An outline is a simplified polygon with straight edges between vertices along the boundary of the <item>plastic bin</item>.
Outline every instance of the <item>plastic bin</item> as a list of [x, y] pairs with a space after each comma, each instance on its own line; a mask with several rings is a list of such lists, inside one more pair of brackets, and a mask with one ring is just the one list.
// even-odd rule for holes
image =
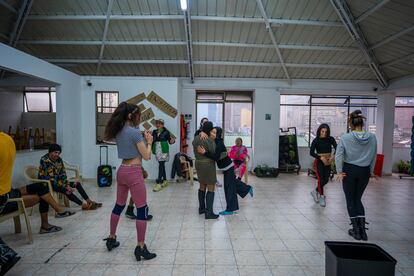
[[384, 155], [380, 154], [377, 154], [376, 161], [374, 169], [374, 174], [378, 176], [382, 176], [383, 165], [384, 159]]
[[366, 243], [343, 242], [329, 241], [325, 241], [325, 276], [376, 276], [394, 276], [395, 272], [396, 260], [380, 247], [374, 244]]

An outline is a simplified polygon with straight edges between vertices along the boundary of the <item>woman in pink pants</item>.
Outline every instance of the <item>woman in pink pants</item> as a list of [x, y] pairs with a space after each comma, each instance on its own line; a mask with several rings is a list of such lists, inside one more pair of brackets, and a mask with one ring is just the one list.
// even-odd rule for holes
[[247, 168], [246, 163], [246, 159], [248, 156], [248, 152], [247, 147], [243, 146], [243, 142], [241, 138], [237, 138], [235, 142], [237, 144], [233, 146], [232, 147], [229, 156], [233, 161], [235, 170], [239, 169], [239, 174], [238, 179], [240, 180], [243, 176], [245, 173]]
[[106, 246], [109, 251], [121, 245], [116, 239], [116, 231], [120, 216], [126, 204], [129, 191], [137, 209], [136, 221], [137, 243], [134, 253], [137, 261], [140, 261], [142, 257], [147, 260], [155, 258], [156, 254], [149, 252], [145, 244], [145, 237], [148, 214], [148, 208], [146, 200], [146, 189], [142, 172], [142, 159], [147, 160], [151, 159], [151, 153], [153, 138], [149, 131], [144, 131], [145, 140], [138, 126], [140, 122], [140, 110], [136, 105], [124, 102], [121, 102], [112, 115], [106, 126], [105, 133], [106, 140], [116, 140], [118, 153], [118, 157], [122, 159], [122, 163], [117, 172], [117, 194], [116, 203], [112, 211], [110, 222], [110, 234], [106, 240]]

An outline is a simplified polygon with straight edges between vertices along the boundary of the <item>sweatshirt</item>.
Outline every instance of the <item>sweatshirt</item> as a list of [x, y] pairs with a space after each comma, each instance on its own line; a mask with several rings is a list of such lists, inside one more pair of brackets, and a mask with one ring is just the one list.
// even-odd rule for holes
[[369, 132], [358, 132], [352, 131], [352, 132], [342, 135], [341, 139], [337, 147], [335, 157], [337, 173], [342, 173], [344, 163], [347, 163], [362, 167], [369, 167], [372, 175], [374, 168], [376, 159], [377, 149], [377, 141], [375, 135]]
[[205, 156], [217, 162], [217, 167], [222, 170], [227, 168], [230, 166], [233, 170], [233, 163], [231, 159], [227, 154], [227, 150], [223, 141], [224, 140], [217, 140], [216, 138], [216, 147], [215, 152], [211, 152], [207, 151], [205, 154]]

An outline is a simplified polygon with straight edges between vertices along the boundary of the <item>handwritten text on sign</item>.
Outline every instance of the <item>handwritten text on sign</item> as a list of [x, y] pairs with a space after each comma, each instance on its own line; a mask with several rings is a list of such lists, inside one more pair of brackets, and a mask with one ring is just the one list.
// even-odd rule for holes
[[147, 101], [148, 101], [157, 107], [162, 111], [171, 117], [174, 118], [176, 117], [178, 112], [177, 109], [176, 109], [169, 104], [157, 94], [153, 91], [151, 91], [149, 95], [147, 97]]

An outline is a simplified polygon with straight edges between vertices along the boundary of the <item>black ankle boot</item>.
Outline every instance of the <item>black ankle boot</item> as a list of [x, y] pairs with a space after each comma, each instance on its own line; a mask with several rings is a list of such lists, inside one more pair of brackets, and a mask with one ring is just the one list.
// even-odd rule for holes
[[126, 214], [125, 212], [126, 217], [132, 219], [136, 219], [136, 217], [134, 213], [134, 206], [128, 206], [127, 209]]
[[369, 229], [365, 227], [366, 226], [364, 225], [369, 223], [366, 223], [365, 218], [366, 217], [360, 217], [358, 218], [358, 222], [360, 233], [361, 238], [363, 241], [367, 241], [368, 239], [366, 231], [367, 230]]
[[205, 213], [205, 202], [206, 192], [201, 190], [198, 190], [199, 209], [199, 213], [200, 215]]
[[103, 240], [106, 241], [106, 246], [108, 250], [109, 251], [110, 251], [114, 248], [119, 247], [120, 243], [116, 240], [116, 236], [115, 238], [109, 238], [109, 237]]
[[154, 253], [150, 253], [147, 248], [145, 244], [143, 248], [142, 248], [139, 246], [136, 247], [134, 253], [137, 261], [140, 261], [141, 259], [141, 257], [146, 260], [148, 260], [152, 259], [156, 257], [156, 254]]
[[216, 219], [220, 216], [216, 214], [214, 214], [213, 210], [213, 206], [215, 193], [213, 192], [207, 192], [206, 197], [206, 204], [205, 215], [205, 219]]
[[348, 234], [349, 232], [349, 235], [353, 237], [353, 238], [357, 240], [361, 240], [361, 236], [360, 229], [358, 222], [358, 218], [351, 218], [351, 221], [352, 229], [349, 229]]

